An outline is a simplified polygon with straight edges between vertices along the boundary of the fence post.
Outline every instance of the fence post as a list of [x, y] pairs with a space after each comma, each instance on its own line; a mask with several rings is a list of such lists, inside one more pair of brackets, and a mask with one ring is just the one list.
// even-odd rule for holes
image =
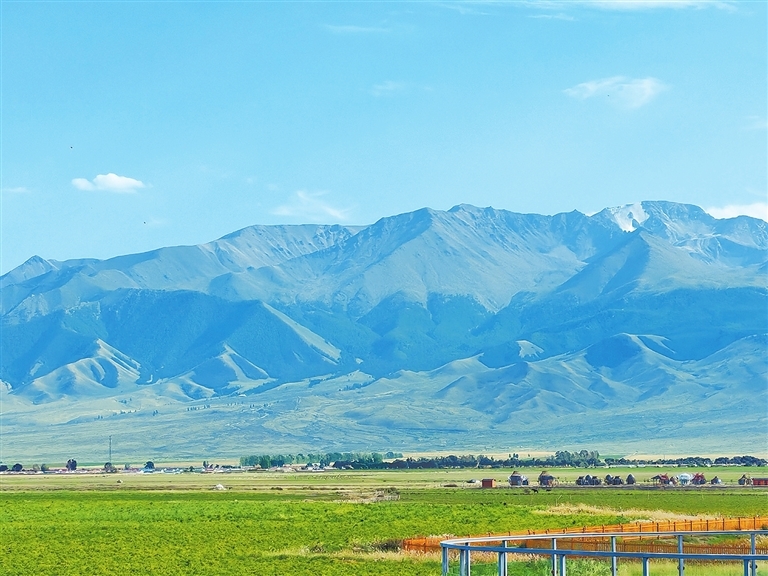
[[557, 555], [555, 551], [557, 550], [557, 541], [554, 537], [552, 540], [552, 548], [553, 552], [551, 555], [551, 572], [552, 576], [557, 576]]
[[[507, 576], [507, 552], [499, 552], [499, 576]], [[502, 539], [501, 543], [501, 547], [506, 549], [507, 545], [507, 541]]]
[[[681, 556], [678, 561], [678, 570], [679, 576], [684, 576], [684, 558]], [[683, 555], [683, 535], [678, 535], [678, 552]]]
[[442, 547], [442, 575], [447, 576], [449, 571], [449, 551], [447, 547]]
[[[614, 553], [611, 558], [611, 576], [618, 576], [617, 563], [617, 558]], [[616, 536], [611, 536], [610, 540], [611, 548], [611, 552], [615, 553], [617, 549], [616, 544]]]
[[643, 576], [648, 576], [650, 575], [649, 564], [649, 558], [647, 557], [643, 557], [642, 560], [642, 572]]
[[[755, 556], [756, 553], [756, 534], [754, 531], [750, 536], [750, 553]], [[757, 576], [757, 565], [756, 560], [752, 559], [751, 564], [751, 572], [752, 576]]]
[[[498, 552], [498, 576], [507, 576], [508, 572], [507, 565], [507, 556], [506, 552]], [[502, 540], [501, 545], [502, 549], [507, 547], [507, 540]]]
[[[460, 576], [471, 576], [471, 567], [470, 552], [469, 548], [460, 550]], [[469, 542], [464, 543], [468, 548]]]
[[750, 562], [749, 560], [744, 560], [744, 576], [749, 576], [749, 572]]
[[559, 556], [559, 576], [566, 576], [566, 554], [565, 556], [564, 554]]

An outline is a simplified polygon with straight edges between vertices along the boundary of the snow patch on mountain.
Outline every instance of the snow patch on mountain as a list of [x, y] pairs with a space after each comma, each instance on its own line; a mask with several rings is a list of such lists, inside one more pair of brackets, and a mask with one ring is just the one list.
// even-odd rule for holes
[[521, 359], [530, 358], [534, 358], [543, 352], [543, 349], [536, 345], [526, 340], [518, 340], [517, 343], [520, 348], [519, 355]]
[[625, 232], [633, 232], [644, 222], [648, 219], [649, 215], [644, 210], [642, 203], [635, 203], [620, 207], [610, 208], [608, 210], [611, 215], [614, 222]]

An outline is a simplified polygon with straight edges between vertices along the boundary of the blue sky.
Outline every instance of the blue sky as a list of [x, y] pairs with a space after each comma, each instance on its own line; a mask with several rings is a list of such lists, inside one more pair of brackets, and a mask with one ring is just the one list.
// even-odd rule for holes
[[766, 216], [767, 15], [765, 2], [201, 2], [12, 2], [2, 2], [2, 273], [36, 254], [46, 258], [106, 257], [169, 245], [202, 243], [248, 225], [311, 222], [361, 224], [426, 206], [444, 210], [459, 203], [549, 214], [576, 209], [587, 213], [644, 199], [663, 199], [700, 205], [719, 217], [741, 213]]

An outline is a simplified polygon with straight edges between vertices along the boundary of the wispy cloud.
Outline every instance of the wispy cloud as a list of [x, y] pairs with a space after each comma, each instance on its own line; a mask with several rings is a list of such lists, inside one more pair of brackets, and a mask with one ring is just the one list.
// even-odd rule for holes
[[542, 14], [530, 15], [529, 18], [540, 19], [565, 20], [563, 21], [574, 21], [575, 19], [574, 17], [563, 13], [557, 13], [555, 14]]
[[30, 193], [31, 190], [23, 186], [14, 187], [2, 188], [2, 193], [15, 194], [23, 194]]
[[346, 25], [333, 25], [327, 24], [323, 26], [329, 31], [336, 34], [374, 34], [387, 33], [391, 32], [391, 28], [372, 26]]
[[747, 116], [746, 119], [746, 124], [744, 127], [745, 130], [768, 130], [768, 121], [765, 117], [757, 116]]
[[169, 222], [167, 219], [151, 217], [143, 221], [143, 226], [146, 226], [148, 228], [163, 228], [168, 226]]
[[486, 2], [471, 1], [467, 2], [447, 2], [437, 3], [438, 6], [456, 11], [463, 15], [489, 15], [489, 13], [484, 11], [478, 10], [476, 6], [481, 6], [484, 4], [492, 4], [495, 2]]
[[323, 200], [323, 197], [327, 195], [327, 192], [310, 192], [299, 190], [294, 193], [287, 203], [278, 206], [271, 211], [273, 215], [295, 218], [299, 218], [310, 221], [325, 222], [329, 220], [342, 221], [348, 221], [350, 210], [338, 208]]
[[731, 218], [742, 215], [750, 216], [756, 218], [768, 221], [768, 203], [764, 202], [758, 202], [750, 204], [733, 204], [722, 207], [711, 207], [704, 210], [717, 219]]
[[678, 9], [695, 8], [699, 9], [712, 7], [722, 9], [735, 10], [734, 2], [707, 0], [599, 0], [585, 0], [577, 3], [585, 5], [591, 5], [597, 8], [616, 10], [637, 10], [660, 9]]
[[[512, 0], [514, 4], [523, 4], [529, 7], [551, 10], [576, 7], [583, 7], [607, 10], [636, 10], [673, 9], [693, 9], [714, 8], [732, 11], [736, 9], [736, 2], [730, 1], [706, 0], [566, 0], [523, 0], [519, 2]], [[502, 0], [497, 3], [507, 3]]]
[[120, 193], [130, 193], [134, 192], [138, 189], [145, 188], [145, 184], [139, 180], [133, 178], [117, 175], [113, 173], [109, 173], [105, 175], [102, 174], [98, 175], [91, 181], [84, 178], [76, 178], [72, 180], [72, 185], [80, 190], [93, 191], [97, 190]]
[[656, 78], [651, 77], [639, 79], [634, 79], [621, 76], [612, 77], [585, 82], [564, 90], [565, 94], [577, 99], [584, 100], [595, 97], [603, 97], [614, 105], [624, 108], [638, 108], [651, 102], [658, 94], [667, 89], [666, 85]]
[[376, 84], [371, 88], [370, 93], [376, 97], [393, 95], [402, 92], [407, 88], [407, 84], [404, 82], [389, 80]]

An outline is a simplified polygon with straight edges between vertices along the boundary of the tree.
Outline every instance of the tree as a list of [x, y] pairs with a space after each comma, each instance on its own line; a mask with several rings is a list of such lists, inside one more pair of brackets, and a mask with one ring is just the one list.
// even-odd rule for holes
[[43, 463], [40, 467], [41, 471], [44, 472], [44, 473], [49, 471], [49, 467], [47, 464]]
[[13, 465], [14, 466], [10, 469], [14, 472], [19, 472], [23, 470], [23, 467], [21, 463], [17, 463]]
[[69, 471], [75, 471], [77, 468], [77, 461], [74, 459], [69, 459], [66, 464], [66, 469]]
[[155, 469], [155, 465], [153, 461], [147, 461], [145, 464], [144, 468], [148, 470], [153, 470]]
[[107, 462], [104, 466], [104, 472], [109, 473], [116, 473], [117, 469], [111, 462]]

